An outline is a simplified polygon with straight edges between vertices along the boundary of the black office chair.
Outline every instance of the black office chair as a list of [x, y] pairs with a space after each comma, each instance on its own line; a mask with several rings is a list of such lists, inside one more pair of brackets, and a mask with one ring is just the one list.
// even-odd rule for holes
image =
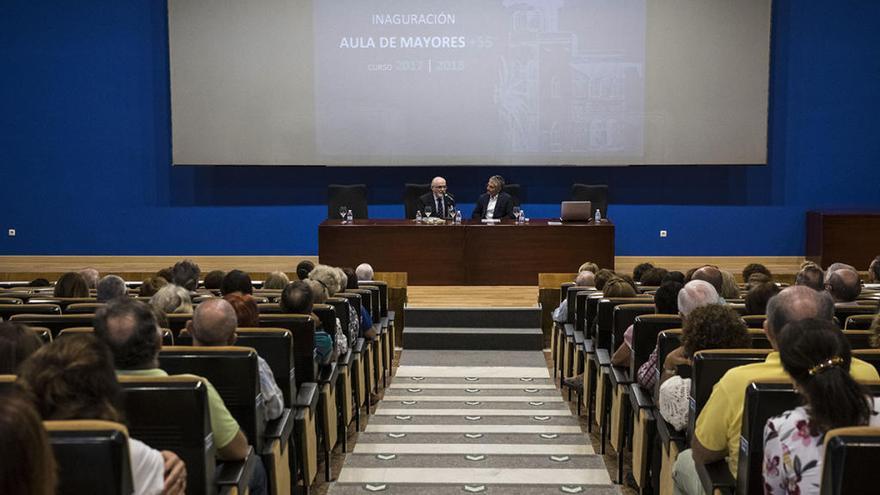
[[409, 219], [414, 218], [421, 205], [419, 201], [420, 196], [431, 191], [430, 184], [419, 184], [407, 183], [404, 187], [404, 194], [403, 198], [405, 210], [405, 217]]
[[338, 184], [330, 184], [328, 187], [328, 218], [333, 219], [341, 219], [339, 212], [339, 206], [346, 206], [352, 213], [354, 219], [364, 219], [368, 218], [367, 207], [367, 190], [365, 184], [342, 185]]
[[590, 185], [579, 183], [572, 185], [571, 194], [571, 200], [576, 201], [592, 201], [592, 210], [599, 209], [603, 218], [607, 218], [608, 192], [608, 185]]
[[507, 193], [512, 197], [514, 206], [520, 206], [524, 199], [522, 186], [519, 184], [514, 183], [510, 184], [506, 184], [502, 191]]

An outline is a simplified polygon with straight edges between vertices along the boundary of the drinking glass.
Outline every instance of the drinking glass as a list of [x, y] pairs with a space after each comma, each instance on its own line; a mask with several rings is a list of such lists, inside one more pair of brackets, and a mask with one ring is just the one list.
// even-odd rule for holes
[[347, 206], [339, 206], [338, 211], [341, 217], [342, 221], [342, 223], [345, 223], [345, 219], [347, 214], [348, 209]]
[[433, 211], [433, 207], [430, 205], [425, 205], [424, 210], [425, 216], [429, 218], [432, 215]]
[[516, 219], [517, 224], [521, 223], [521, 217], [522, 211], [520, 206], [514, 206], [513, 209], [513, 213]]

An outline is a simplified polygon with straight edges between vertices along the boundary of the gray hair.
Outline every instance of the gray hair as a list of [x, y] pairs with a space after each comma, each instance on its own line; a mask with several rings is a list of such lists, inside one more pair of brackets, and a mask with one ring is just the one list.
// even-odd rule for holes
[[499, 175], [494, 175], [487, 179], [491, 182], [496, 182], [499, 186], [499, 193], [503, 190], [506, 183], [503, 177]]
[[589, 271], [580, 271], [575, 280], [576, 286], [589, 287], [594, 286], [595, 282], [595, 276], [593, 272]]
[[195, 308], [192, 321], [192, 329], [193, 337], [203, 344], [210, 345], [223, 345], [229, 342], [237, 327], [237, 314], [229, 302], [221, 298], [213, 298], [204, 301]]
[[843, 269], [848, 269], [853, 271], [857, 271], [855, 267], [844, 263], [836, 262], [831, 264], [828, 268], [825, 273], [825, 282], [828, 282], [833, 272]]
[[172, 313], [192, 313], [193, 309], [189, 292], [182, 287], [173, 284], [169, 284], [164, 286], [151, 297], [150, 301], [150, 305], [159, 310], [167, 314]]
[[278, 271], [273, 271], [268, 275], [264, 281], [262, 288], [265, 289], [282, 289], [287, 286], [290, 282], [289, 278], [284, 272]]
[[311, 292], [312, 300], [312, 304], [323, 304], [329, 296], [328, 292], [326, 287], [318, 281], [314, 279], [309, 278], [303, 281], [309, 288]]
[[717, 291], [711, 283], [701, 280], [693, 280], [685, 285], [678, 294], [678, 308], [680, 313], [685, 317], [696, 308], [712, 304], [719, 304], [720, 300]]
[[843, 302], [848, 302], [855, 301], [861, 292], [861, 281], [858, 273], [854, 270], [844, 268], [833, 271], [827, 280], [829, 291], [835, 300]]
[[826, 291], [818, 292], [806, 286], [792, 286], [785, 289], [770, 299], [767, 305], [767, 318], [766, 322], [768, 329], [774, 336], [789, 323], [810, 318], [832, 321], [834, 314], [834, 301]]
[[339, 291], [343, 291], [346, 289], [347, 285], [348, 278], [343, 269], [339, 267], [334, 267], [334, 268], [340, 288]]
[[818, 291], [824, 291], [824, 273], [818, 265], [813, 264], [805, 266], [796, 274], [795, 285], [806, 286]]
[[722, 280], [722, 287], [720, 295], [726, 299], [734, 299], [740, 297], [740, 291], [733, 274], [725, 270], [721, 270]]
[[373, 280], [374, 274], [373, 268], [370, 264], [366, 263], [362, 263], [357, 266], [355, 272], [357, 277], [359, 281], [369, 281]]
[[310, 272], [308, 278], [321, 284], [326, 291], [327, 297], [331, 297], [340, 291], [340, 282], [335, 268], [328, 265], [319, 264]]
[[99, 279], [100, 275], [98, 270], [92, 267], [88, 267], [80, 270], [79, 274], [83, 276], [87, 282], [88, 288], [92, 289], [96, 289], [96, 286]]
[[96, 286], [96, 298], [98, 302], [106, 302], [117, 298], [126, 296], [127, 290], [124, 279], [116, 275], [107, 275], [99, 280]]

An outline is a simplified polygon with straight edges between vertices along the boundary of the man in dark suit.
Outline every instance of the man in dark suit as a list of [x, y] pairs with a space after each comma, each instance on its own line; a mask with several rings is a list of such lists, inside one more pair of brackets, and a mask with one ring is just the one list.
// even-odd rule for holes
[[454, 212], [455, 200], [447, 191], [447, 184], [445, 178], [437, 176], [431, 181], [431, 192], [425, 194], [419, 197], [419, 208], [422, 212], [426, 212], [426, 207], [430, 206], [434, 216], [440, 218], [451, 218], [449, 212], [451, 206]]
[[480, 219], [484, 218], [493, 219], [514, 218], [513, 213], [513, 198], [508, 194], [502, 191], [505, 183], [504, 179], [500, 175], [495, 175], [489, 178], [486, 188], [486, 192], [479, 197], [472, 215], [472, 219]]

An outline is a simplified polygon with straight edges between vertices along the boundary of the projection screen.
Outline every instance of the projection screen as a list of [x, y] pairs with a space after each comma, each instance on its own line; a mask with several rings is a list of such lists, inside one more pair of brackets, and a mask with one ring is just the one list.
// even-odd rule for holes
[[771, 0], [168, 0], [169, 44], [173, 164], [178, 165], [509, 165], [766, 164]]

